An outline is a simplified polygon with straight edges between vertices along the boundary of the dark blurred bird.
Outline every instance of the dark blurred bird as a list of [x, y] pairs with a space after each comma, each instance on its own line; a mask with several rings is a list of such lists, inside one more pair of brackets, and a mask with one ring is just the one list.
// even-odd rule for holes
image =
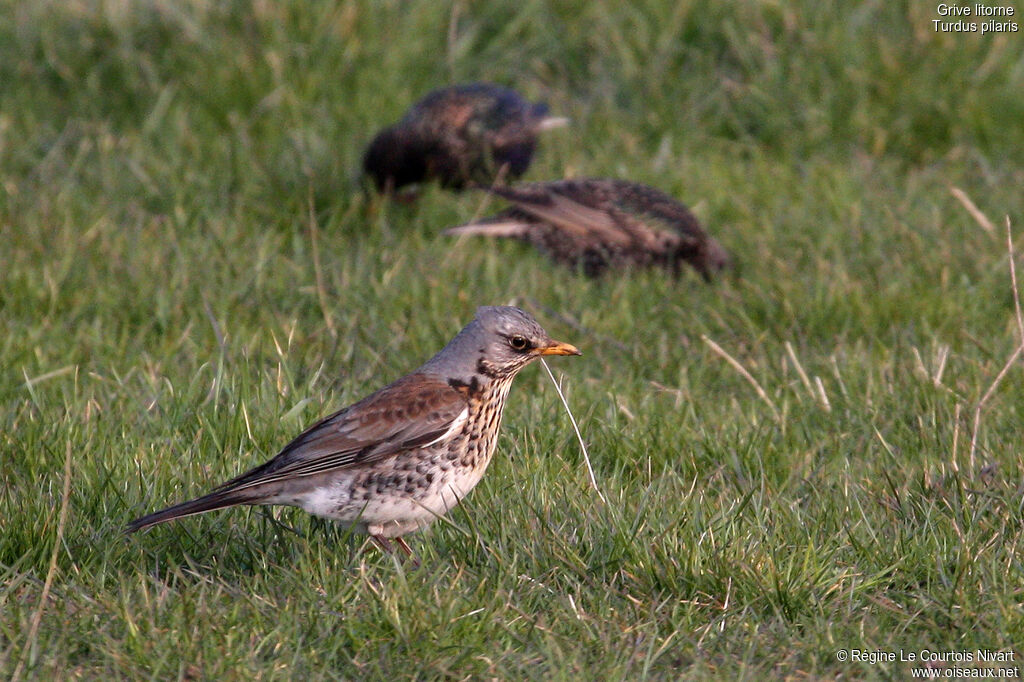
[[568, 124], [568, 119], [549, 116], [547, 104], [530, 103], [513, 90], [489, 83], [474, 83], [440, 89], [432, 92], [415, 104], [398, 123], [381, 131], [368, 146], [363, 159], [363, 169], [380, 190], [394, 190], [409, 184], [434, 178], [447, 188], [460, 189], [471, 183], [489, 184], [497, 179], [506, 180], [518, 178], [528, 169], [535, 149], [538, 132]]
[[364, 399], [311, 426], [268, 462], [227, 482], [206, 495], [139, 518], [127, 526], [129, 533], [177, 518], [239, 505], [289, 505], [349, 525], [357, 532], [369, 534], [383, 549], [390, 551], [390, 537], [407, 553], [412, 553], [400, 536], [425, 526], [452, 509], [479, 482], [493, 455], [506, 398], [513, 379], [524, 366], [543, 356], [581, 354], [573, 345], [554, 341], [530, 315], [515, 307], [480, 307], [474, 319], [438, 353], [418, 369]]
[[513, 203], [512, 207], [494, 216], [445, 230], [448, 235], [476, 235], [516, 239], [530, 243], [557, 262], [582, 270], [588, 277], [600, 276], [607, 268], [659, 266], [678, 274], [683, 262], [691, 264], [706, 280], [732, 263], [729, 254], [719, 242], [707, 234], [687, 207], [663, 192], [642, 184], [612, 179], [576, 179], [560, 181], [522, 184], [511, 187], [488, 187], [484, 189]]

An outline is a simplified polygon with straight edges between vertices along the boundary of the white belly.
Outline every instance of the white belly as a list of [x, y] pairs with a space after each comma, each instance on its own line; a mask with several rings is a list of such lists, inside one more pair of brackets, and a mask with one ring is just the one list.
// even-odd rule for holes
[[390, 538], [423, 528], [455, 507], [481, 480], [485, 467], [471, 469], [451, 469], [446, 472], [436, 471], [433, 484], [410, 495], [399, 491], [372, 495], [367, 499], [351, 495], [348, 482], [318, 488], [286, 500], [274, 500], [278, 504], [289, 504], [300, 507], [309, 513], [351, 526], [358, 532]]

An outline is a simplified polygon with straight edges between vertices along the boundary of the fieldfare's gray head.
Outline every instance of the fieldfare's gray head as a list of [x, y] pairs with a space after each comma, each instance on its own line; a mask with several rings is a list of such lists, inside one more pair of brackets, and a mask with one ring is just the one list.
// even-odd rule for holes
[[581, 355], [580, 351], [570, 344], [553, 340], [534, 318], [519, 308], [508, 306], [484, 306], [477, 309], [476, 316], [447, 346], [425, 365], [424, 369], [437, 372], [469, 383], [474, 376], [480, 381], [488, 381], [513, 376], [528, 363], [545, 355]]

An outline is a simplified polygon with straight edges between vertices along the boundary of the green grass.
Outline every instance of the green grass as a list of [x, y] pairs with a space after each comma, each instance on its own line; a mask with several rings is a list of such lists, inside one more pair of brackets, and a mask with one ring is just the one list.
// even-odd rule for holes
[[[28, 678], [274, 679], [377, 678], [637, 679], [904, 678], [909, 664], [839, 662], [838, 649], [1024, 651], [1023, 374], [1018, 360], [983, 404], [973, 456], [974, 410], [1019, 344], [1004, 227], [1009, 215], [1019, 256], [1024, 240], [1024, 60], [1020, 35], [935, 34], [933, 4], [912, 2], [407, 3], [82, 2], [2, 3], [0, 28], [0, 673]], [[514, 301], [535, 313], [553, 336], [579, 345], [586, 355], [552, 361], [585, 436], [607, 506], [594, 493], [565, 412], [542, 369], [524, 371], [513, 390], [496, 458], [483, 482], [448, 521], [410, 538], [423, 568], [405, 568], [343, 531], [295, 510], [217, 512], [124, 538], [123, 524], [143, 512], [195, 495], [272, 455], [305, 425], [419, 365], [471, 318], [476, 305]], [[648, 182], [684, 199], [737, 258], [738, 273], [711, 286], [651, 271], [585, 281], [520, 245], [444, 239], [439, 231], [473, 216], [483, 197], [428, 188], [415, 206], [389, 204], [359, 191], [359, 156], [373, 133], [434, 86], [477, 78], [510, 84], [574, 120], [573, 128], [548, 133], [528, 177], [617, 176]], [[960, 187], [997, 227], [985, 232], [949, 191]], [[764, 399], [703, 337], [739, 362], [765, 391]], [[72, 467], [65, 525], [58, 533], [68, 451]]]

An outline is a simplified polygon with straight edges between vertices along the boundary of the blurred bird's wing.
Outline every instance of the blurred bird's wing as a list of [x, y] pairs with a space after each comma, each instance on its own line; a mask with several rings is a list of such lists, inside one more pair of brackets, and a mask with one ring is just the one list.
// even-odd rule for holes
[[520, 188], [514, 187], [490, 187], [489, 191], [512, 202], [522, 211], [538, 219], [548, 223], [578, 238], [596, 238], [605, 244], [625, 246], [631, 242], [629, 235], [623, 231], [608, 211], [587, 205], [553, 189], [535, 185], [527, 185]]
[[632, 245], [653, 253], [657, 253], [665, 248], [666, 240], [676, 241], [676, 232], [667, 232], [658, 228], [669, 227], [656, 220], [653, 228], [648, 215], [641, 215], [615, 207], [608, 210], [609, 215], [613, 218], [622, 233], [628, 236], [629, 241]]
[[328, 417], [310, 427], [291, 442], [272, 460], [218, 487], [217, 491], [235, 491], [281, 480], [317, 474], [381, 460], [407, 449], [429, 445], [455, 432], [466, 420], [468, 413], [467, 394], [450, 385], [440, 377], [415, 373], [402, 378], [359, 402]]
[[618, 210], [643, 222], [649, 231], [670, 231], [686, 239], [701, 241], [707, 238], [707, 234], [688, 207], [674, 198], [654, 188], [633, 183], [617, 183], [617, 190], [613, 203]]

